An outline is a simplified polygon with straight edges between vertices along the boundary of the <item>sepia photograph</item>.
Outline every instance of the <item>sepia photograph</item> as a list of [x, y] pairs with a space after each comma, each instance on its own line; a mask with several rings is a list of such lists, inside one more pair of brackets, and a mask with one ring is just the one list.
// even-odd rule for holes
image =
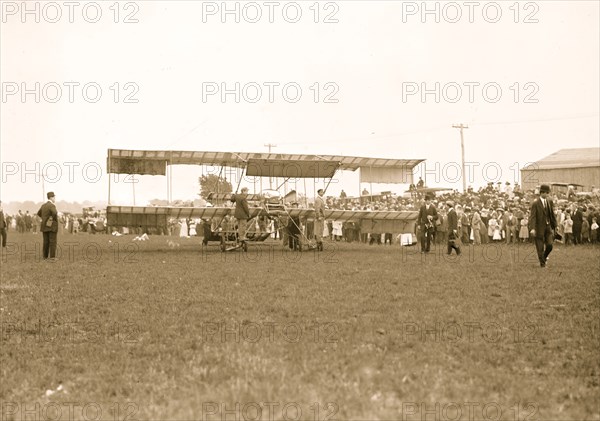
[[391, 0], [206, 1], [190, 0], [0, 1], [0, 421], [600, 421], [600, 2], [596, 0], [409, 1]]

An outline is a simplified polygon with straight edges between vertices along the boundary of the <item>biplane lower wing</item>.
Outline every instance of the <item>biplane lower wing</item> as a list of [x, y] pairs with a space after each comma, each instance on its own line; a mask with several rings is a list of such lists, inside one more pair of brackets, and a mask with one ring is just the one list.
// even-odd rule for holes
[[[107, 225], [117, 227], [150, 227], [159, 228], [166, 227], [169, 219], [194, 218], [211, 219], [216, 218], [221, 219], [228, 215], [233, 215], [235, 209], [228, 207], [176, 207], [154, 206], [147, 207], [135, 206], [107, 206]], [[258, 216], [262, 208], [251, 208], [251, 218]]]
[[[359, 223], [360, 227], [362, 233], [373, 233], [377, 234], [392, 233], [401, 233], [414, 232], [415, 224], [418, 217], [418, 212], [414, 211], [362, 211], [340, 210], [324, 210], [324, 216], [326, 220], [341, 221], [349, 221]], [[314, 219], [315, 213], [313, 209], [289, 209], [288, 212], [292, 217], [296, 216], [300, 218]]]
[[[454, 188], [446, 187], [417, 187], [414, 191], [414, 192], [421, 193], [434, 193], [450, 191], [454, 191]], [[413, 191], [410, 190], [406, 190], [405, 193], [409, 193]]]
[[[228, 215], [233, 215], [235, 208], [225, 207], [175, 207], [153, 206], [149, 207], [133, 206], [107, 206], [107, 225], [113, 227], [143, 227], [162, 228], [167, 226], [170, 218], [178, 219], [182, 218], [221, 219]], [[325, 210], [325, 220], [350, 221], [359, 223], [363, 233], [384, 233], [388, 232], [395, 233], [412, 232], [419, 212], [411, 211], [360, 211], [338, 210]], [[310, 220], [314, 219], [315, 214], [313, 209], [302, 209], [294, 208], [275, 212], [275, 215], [288, 214], [293, 217]], [[256, 217], [265, 209], [258, 207], [250, 207], [250, 218]]]

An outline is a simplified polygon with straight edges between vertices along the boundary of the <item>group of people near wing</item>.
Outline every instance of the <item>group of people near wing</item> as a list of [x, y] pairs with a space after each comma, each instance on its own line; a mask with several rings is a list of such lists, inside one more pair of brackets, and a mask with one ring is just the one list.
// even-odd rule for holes
[[[512, 185], [507, 181], [504, 187], [490, 183], [476, 191], [470, 188], [463, 194], [456, 191], [446, 192], [435, 196], [431, 194], [429, 206], [433, 206], [438, 216], [428, 227], [430, 242], [443, 243], [449, 238], [449, 212], [452, 207], [457, 215], [457, 235], [463, 244], [480, 244], [490, 242], [528, 242], [533, 241], [528, 227], [533, 203], [539, 196], [539, 190], [522, 190], [518, 184]], [[553, 202], [553, 211], [556, 222], [556, 241], [569, 245], [593, 243], [600, 241], [598, 226], [600, 219], [600, 189], [593, 187], [591, 194], [582, 197], [558, 192], [549, 193], [548, 197]], [[427, 193], [422, 193], [416, 188], [410, 198], [395, 196], [390, 194], [374, 195], [364, 192], [362, 198], [328, 197], [326, 203], [330, 209], [401, 211], [407, 210], [420, 211], [425, 203]], [[417, 223], [415, 234], [421, 239], [428, 218]], [[449, 201], [454, 206], [448, 207]], [[368, 203], [364, 198], [369, 197]]]
[[[390, 194], [373, 195], [364, 190], [359, 198], [349, 198], [344, 191], [338, 196], [325, 196], [321, 189], [315, 201], [300, 200], [287, 206], [316, 209], [318, 218], [291, 218], [284, 216], [276, 220], [269, 219], [267, 215], [262, 215], [250, 221], [242, 238], [257, 233], [272, 232], [272, 237], [281, 239], [292, 248], [297, 248], [302, 238], [314, 240], [320, 248], [324, 238], [333, 241], [358, 242], [372, 244], [393, 244], [399, 240], [399, 233], [374, 234], [361, 232], [359, 222], [325, 220], [322, 210], [407, 211], [421, 211], [425, 205], [425, 213], [420, 212], [414, 234], [425, 254], [432, 243], [448, 245], [448, 251], [459, 251], [461, 245], [470, 244], [476, 245], [491, 242], [536, 242], [543, 231], [546, 238], [546, 227], [534, 226], [547, 217], [539, 215], [540, 209], [540, 191], [524, 190], [517, 184], [513, 186], [508, 182], [504, 185], [490, 183], [476, 191], [470, 188], [464, 194], [457, 191], [428, 196], [418, 188], [411, 189], [410, 197], [397, 196]], [[555, 240], [566, 245], [600, 244], [600, 190], [594, 187], [589, 195], [582, 197], [554, 192], [544, 194], [550, 204], [550, 215], [547, 220]], [[239, 221], [243, 216], [237, 211], [221, 221], [204, 221], [200, 219], [171, 219], [167, 227], [159, 232], [152, 228], [130, 227], [122, 229], [122, 234], [174, 235], [184, 237], [204, 236], [205, 227], [213, 228], [219, 222], [225, 230], [232, 231], [239, 229]], [[0, 209], [0, 232], [4, 246], [10, 229], [22, 233], [35, 232], [48, 232], [41, 215], [34, 210], [7, 215]], [[106, 224], [101, 214], [90, 223], [87, 217], [83, 219], [61, 213], [59, 209], [53, 223], [58, 234], [76, 234], [86, 225], [88, 233], [107, 233], [112, 231]], [[48, 238], [48, 257], [54, 241], [50, 234], [45, 234]], [[546, 251], [545, 247], [541, 253], [540, 266]], [[429, 218], [433, 212], [435, 208], [435, 218]], [[230, 205], [237, 207], [235, 199]], [[542, 211], [549, 212], [545, 204]]]
[[[545, 267], [548, 257], [552, 250], [557, 227], [558, 227], [553, 202], [549, 197], [550, 189], [549, 185], [541, 185], [539, 192], [539, 197], [534, 200], [529, 210], [519, 221], [510, 208], [506, 213], [506, 218], [502, 220], [505, 228], [503, 232], [507, 239], [507, 243], [511, 244], [511, 237], [515, 240], [516, 233], [515, 229], [517, 225], [521, 227], [519, 231], [519, 238], [525, 240], [531, 234], [532, 240], [535, 244], [538, 257], [541, 267]], [[473, 215], [470, 219], [468, 212], [461, 212], [460, 220], [466, 222], [464, 231], [462, 224], [459, 228], [459, 215], [455, 209], [454, 201], [445, 202], [447, 209], [446, 217], [447, 221], [446, 231], [447, 235], [447, 254], [451, 255], [454, 250], [457, 255], [461, 255], [461, 237], [466, 237], [465, 242], [469, 243], [472, 238], [477, 245], [481, 243], [481, 229], [483, 224], [485, 232], [485, 226], [477, 208], [474, 209]], [[427, 193], [423, 204], [420, 208], [417, 223], [420, 234], [421, 253], [430, 253], [431, 240], [436, 234], [436, 224], [439, 218], [444, 218], [443, 213], [439, 215], [435, 206], [431, 203], [433, 198], [432, 193]], [[501, 225], [497, 221], [493, 221], [493, 230], [497, 240], [501, 240], [499, 233]], [[564, 225], [569, 227], [572, 233], [572, 221], [568, 213]]]
[[[250, 219], [250, 211], [248, 203], [248, 188], [242, 188], [241, 193], [232, 195], [230, 199], [235, 205], [235, 210], [233, 216], [237, 224], [237, 239], [243, 246], [248, 241], [247, 226]], [[314, 237], [316, 241], [316, 247], [317, 251], [323, 251], [323, 244], [324, 216], [325, 204], [323, 199], [324, 189], [319, 189], [314, 205]], [[302, 227], [303, 223], [299, 217], [288, 215], [285, 225], [285, 231], [289, 248], [295, 250], [301, 250], [301, 237], [303, 233]], [[270, 215], [266, 212], [261, 212], [255, 224], [259, 229], [259, 234], [267, 231], [267, 225], [270, 219]], [[293, 202], [292, 207], [298, 207], [298, 202]], [[281, 218], [273, 219], [273, 220], [281, 221]]]

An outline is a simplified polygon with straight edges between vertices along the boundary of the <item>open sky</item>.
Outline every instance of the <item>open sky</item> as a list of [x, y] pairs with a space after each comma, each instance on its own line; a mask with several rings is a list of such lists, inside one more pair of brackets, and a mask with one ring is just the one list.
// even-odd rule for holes
[[[1, 2], [0, 77], [2, 84], [0, 128], [2, 172], [1, 201], [42, 200], [44, 191], [54, 190], [59, 200], [102, 200], [108, 197], [107, 148], [134, 149], [239, 151], [267, 152], [266, 143], [276, 144], [272, 152], [326, 154], [427, 159], [427, 185], [461, 188], [463, 184], [452, 169], [461, 160], [459, 131], [451, 126], [460, 122], [470, 126], [465, 132], [465, 160], [476, 164], [471, 184], [477, 187], [489, 181], [518, 181], [518, 169], [561, 148], [599, 147], [600, 10], [598, 1], [474, 2], [427, 2], [428, 14], [424, 14], [424, 2], [366, 1], [235, 2], [165, 1], [101, 2], [26, 2]], [[198, 192], [197, 178], [203, 169], [178, 167], [174, 171], [172, 199], [195, 199]], [[145, 176], [135, 186], [136, 204], [143, 204], [153, 198], [166, 198], [165, 178]], [[358, 195], [359, 183], [357, 174], [343, 174], [328, 192], [337, 195], [343, 187], [349, 195]], [[112, 203], [133, 203], [133, 187], [121, 179], [111, 190]], [[403, 190], [405, 186], [373, 186], [373, 190]], [[48, 174], [46, 183], [32, 174], [45, 169]]]

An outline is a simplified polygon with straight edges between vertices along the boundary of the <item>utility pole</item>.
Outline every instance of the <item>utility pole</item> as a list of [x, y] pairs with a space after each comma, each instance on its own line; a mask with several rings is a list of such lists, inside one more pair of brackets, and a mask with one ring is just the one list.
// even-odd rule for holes
[[468, 129], [469, 127], [468, 126], [461, 123], [460, 125], [454, 125], [451, 127], [455, 128], [460, 129], [461, 143], [461, 147], [462, 169], [463, 192], [463, 194], [467, 190], [466, 186], [465, 167], [465, 159], [464, 138], [464, 132], [463, 134], [464, 129]]
[[135, 194], [135, 182], [136, 184], [135, 178], [135, 174], [133, 174], [132, 177], [132, 187], [133, 199], [133, 203], [134, 207], [136, 205]]
[[[269, 154], [271, 154], [271, 150], [273, 147], [277, 147], [277, 145], [275, 144], [268, 143], [263, 145], [268, 148], [269, 152]], [[269, 174], [269, 189], [273, 190], [272, 189], [272, 178]]]

